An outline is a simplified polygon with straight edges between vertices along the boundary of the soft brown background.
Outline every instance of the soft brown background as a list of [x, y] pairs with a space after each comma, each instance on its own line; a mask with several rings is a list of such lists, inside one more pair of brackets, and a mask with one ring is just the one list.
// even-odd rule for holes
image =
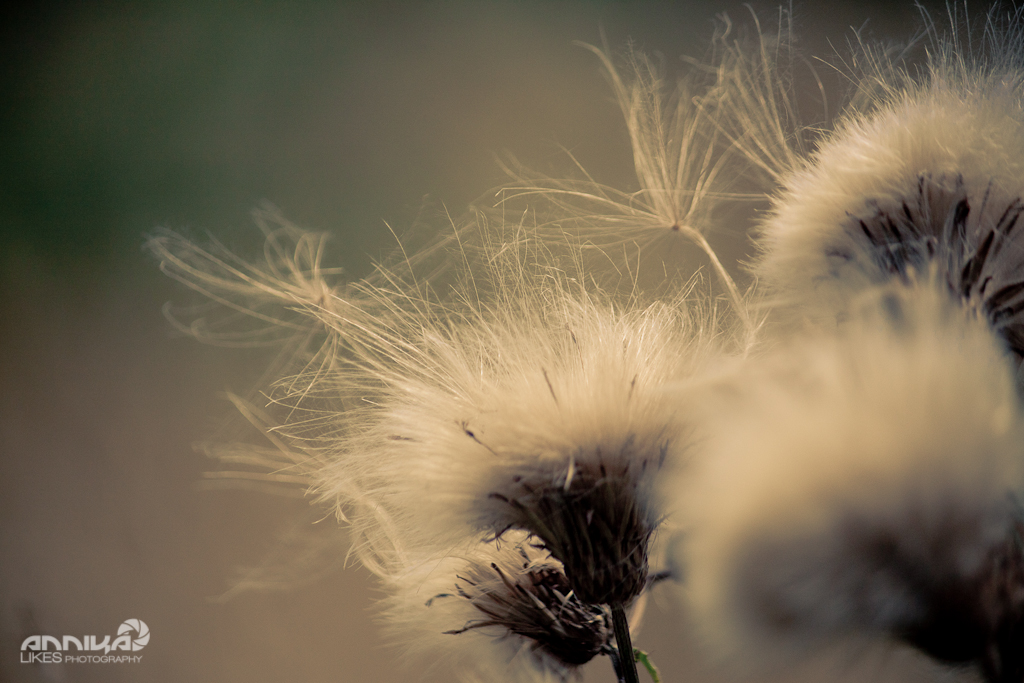
[[[633, 189], [628, 140], [595, 58], [572, 41], [601, 42], [601, 29], [615, 49], [630, 40], [674, 69], [681, 54], [702, 56], [720, 11], [745, 24], [750, 14], [740, 3], [595, 2], [253, 3], [196, 1], [175, 3], [53, 3], [9, 9], [0, 22], [0, 604], [0, 681], [311, 681], [406, 681], [420, 676], [398, 666], [370, 617], [375, 592], [366, 571], [349, 568], [288, 592], [244, 594], [224, 604], [210, 600], [228, 588], [238, 566], [257, 564], [303, 516], [305, 501], [239, 491], [203, 491], [195, 485], [210, 464], [191, 444], [215, 437], [234, 414], [221, 392], [250, 390], [270, 355], [210, 348], [172, 333], [160, 306], [186, 296], [140, 248], [145, 234], [158, 226], [217, 236], [240, 252], [255, 255], [261, 242], [247, 215], [250, 208], [266, 198], [303, 226], [334, 231], [344, 266], [357, 277], [394, 244], [384, 220], [401, 232], [429, 195], [456, 212], [502, 179], [491, 154], [509, 150], [533, 167], [556, 173], [567, 166], [561, 147], [569, 148], [601, 181]], [[37, 667], [18, 663], [18, 647], [25, 634], [114, 634], [121, 621], [135, 616], [153, 630], [141, 664]], [[904, 39], [917, 23], [912, 5], [879, 2], [797, 3], [797, 30], [806, 51], [827, 55], [867, 21], [865, 33]], [[656, 605], [638, 641], [664, 669], [666, 683], [725, 680], [686, 633]], [[897, 653], [860, 664], [800, 672], [801, 679], [910, 680], [926, 671]], [[601, 659], [586, 670], [587, 681], [611, 681], [610, 665]], [[775, 14], [770, 2], [755, 5], [764, 18]], [[429, 680], [451, 680], [443, 668]]]

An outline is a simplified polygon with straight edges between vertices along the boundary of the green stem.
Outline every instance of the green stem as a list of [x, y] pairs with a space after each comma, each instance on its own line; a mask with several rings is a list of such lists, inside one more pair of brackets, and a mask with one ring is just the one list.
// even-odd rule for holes
[[610, 608], [612, 613], [613, 629], [619, 654], [620, 675], [622, 683], [639, 683], [639, 679], [629, 631], [629, 625], [622, 604], [611, 604]]
[[638, 649], [634, 649], [634, 659], [647, 670], [653, 682], [654, 683], [660, 683], [660, 673], [657, 667], [651, 661], [647, 653]]

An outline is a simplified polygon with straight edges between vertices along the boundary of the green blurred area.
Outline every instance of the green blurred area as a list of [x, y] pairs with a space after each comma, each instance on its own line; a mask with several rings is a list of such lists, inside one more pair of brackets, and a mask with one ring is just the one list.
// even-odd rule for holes
[[[46, 3], [17, 10], [4, 22], [0, 176], [0, 225], [8, 248], [30, 248], [68, 267], [79, 261], [130, 259], [144, 232], [158, 225], [201, 232], [207, 230], [244, 245], [248, 210], [263, 199], [274, 203], [299, 224], [337, 232], [346, 242], [344, 265], [355, 270], [390, 246], [385, 219], [399, 232], [415, 217], [425, 194], [445, 202], [453, 214], [502, 179], [490, 155], [510, 150], [527, 163], [551, 171], [569, 167], [557, 145], [573, 150], [599, 176], [614, 184], [630, 184], [628, 143], [592, 55], [570, 44], [574, 39], [620, 47], [632, 39], [640, 48], [660, 55], [672, 71], [680, 54], [702, 57], [717, 12], [728, 11], [735, 21], [748, 21], [749, 11], [739, 3], [577, 2], [238, 2]], [[797, 7], [798, 28], [827, 20], [830, 36], [866, 19], [905, 31], [914, 23], [914, 7], [879, 2]], [[800, 37], [820, 53], [821, 31], [809, 30]], [[768, 22], [774, 13], [766, 3], [759, 9]]]
[[[566, 42], [557, 44], [559, 10], [542, 9], [554, 20], [536, 22], [537, 7], [475, 3], [392, 6], [357, 3], [86, 3], [39, 10], [8, 26], [4, 48], [3, 161], [0, 165], [0, 222], [8, 243], [30, 247], [65, 265], [125, 255], [146, 231], [157, 225], [224, 235], [244, 234], [247, 211], [261, 200], [272, 201], [300, 224], [335, 231], [351, 243], [345, 265], [353, 266], [388, 245], [382, 220], [389, 219], [398, 231], [413, 218], [425, 193], [441, 197], [456, 211], [500, 179], [489, 153], [515, 146], [519, 154], [532, 152], [539, 141], [523, 139], [548, 126], [548, 142], [574, 128], [565, 104], [587, 91], [570, 80], [559, 62], [587, 60]], [[550, 83], [537, 82], [549, 63]], [[584, 38], [596, 39], [594, 23]]]

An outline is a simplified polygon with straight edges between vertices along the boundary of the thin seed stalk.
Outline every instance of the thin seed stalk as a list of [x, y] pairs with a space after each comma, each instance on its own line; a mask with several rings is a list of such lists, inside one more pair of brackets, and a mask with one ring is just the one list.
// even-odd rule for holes
[[630, 635], [628, 622], [622, 603], [610, 604], [612, 616], [614, 634], [619, 655], [619, 665], [617, 673], [621, 683], [639, 683], [639, 679]]
[[754, 337], [755, 333], [754, 325], [747, 312], [735, 282], [723, 265], [717, 255], [704, 236], [697, 230], [687, 225], [679, 223], [679, 229], [685, 233], [709, 258], [716, 273], [726, 288], [734, 310], [740, 318], [743, 324], [747, 338], [745, 340], [748, 346]]

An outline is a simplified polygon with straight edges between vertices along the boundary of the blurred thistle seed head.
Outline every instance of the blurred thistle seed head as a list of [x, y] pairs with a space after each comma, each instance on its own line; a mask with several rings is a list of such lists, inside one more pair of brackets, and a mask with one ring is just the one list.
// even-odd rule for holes
[[458, 667], [464, 680], [561, 681], [569, 679], [578, 668], [611, 647], [611, 620], [604, 607], [586, 604], [573, 594], [560, 564], [525, 533], [509, 532], [502, 541], [482, 541], [460, 554], [436, 559], [413, 560], [405, 570], [384, 582], [389, 594], [384, 603], [383, 620], [394, 640], [419, 659], [430, 659], [435, 665], [445, 660]]
[[891, 285], [862, 293], [854, 313], [833, 334], [813, 333], [754, 360], [707, 396], [708, 432], [688, 471], [671, 478], [669, 497], [679, 501], [679, 522], [684, 530], [675, 559], [687, 576], [686, 594], [697, 620], [724, 652], [758, 655], [760, 663], [795, 657], [851, 639], [900, 641], [914, 646], [940, 661], [1013, 663], [1016, 649], [1005, 644], [1019, 635], [1019, 554], [1006, 544], [1019, 523], [1012, 495], [1024, 485], [1024, 418], [1006, 355], [983, 322], [930, 286]]

